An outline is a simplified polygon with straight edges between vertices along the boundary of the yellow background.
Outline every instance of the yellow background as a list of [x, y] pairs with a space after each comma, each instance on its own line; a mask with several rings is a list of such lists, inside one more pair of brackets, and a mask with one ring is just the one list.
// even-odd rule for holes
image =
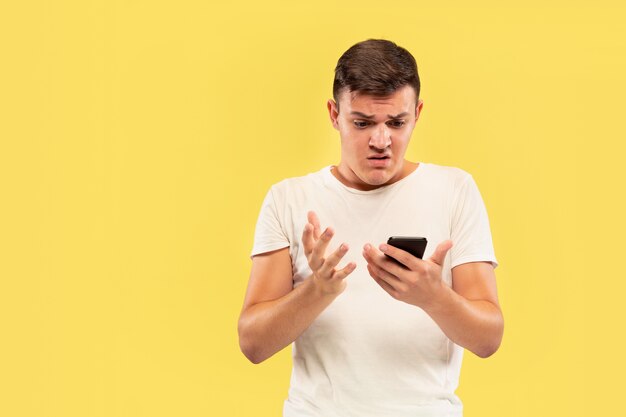
[[506, 326], [502, 347], [486, 361], [466, 352], [458, 393], [465, 405], [465, 417], [611, 415], [623, 408], [624, 350], [624, 174], [626, 38], [624, 2], [526, 1], [511, 7], [500, 1], [451, 2], [401, 1], [244, 2], [103, 0], [99, 1], [14, 1], [0, 5], [0, 355], [0, 416], [72, 417], [99, 416], [279, 416], [287, 390], [290, 368], [289, 348], [258, 366], [248, 363], [238, 349], [236, 323], [248, 278], [253, 231], [261, 201], [269, 186], [283, 178], [311, 172], [339, 160], [338, 138], [327, 119], [325, 100], [330, 97], [334, 66], [341, 53], [356, 42], [372, 37], [392, 39], [415, 54], [420, 71], [425, 105], [408, 153], [409, 159], [461, 167], [474, 175], [488, 208], [498, 261], [497, 277]]

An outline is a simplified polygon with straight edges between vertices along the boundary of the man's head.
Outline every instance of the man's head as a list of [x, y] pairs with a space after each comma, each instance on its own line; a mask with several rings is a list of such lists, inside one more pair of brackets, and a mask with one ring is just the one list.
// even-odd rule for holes
[[340, 58], [335, 69], [335, 76], [333, 86], [333, 98], [338, 104], [340, 94], [344, 92], [356, 92], [362, 94], [376, 96], [386, 96], [407, 85], [411, 86], [415, 92], [416, 102], [419, 97], [420, 89], [420, 81], [416, 62], [413, 56], [405, 49], [388, 40], [372, 39], [355, 44], [347, 50]]
[[343, 54], [337, 64], [333, 89], [334, 100], [328, 100], [329, 114], [334, 127], [339, 131], [341, 138], [341, 161], [335, 173], [344, 182], [355, 188], [367, 190], [390, 184], [408, 175], [409, 167], [404, 162], [404, 156], [413, 130], [423, 105], [419, 99], [420, 83], [415, 60], [409, 52], [390, 41], [382, 40], [368, 40], [354, 45]]

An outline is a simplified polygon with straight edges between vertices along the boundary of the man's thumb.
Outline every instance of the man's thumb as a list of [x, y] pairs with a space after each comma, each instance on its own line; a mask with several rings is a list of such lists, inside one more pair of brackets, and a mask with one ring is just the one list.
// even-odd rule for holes
[[440, 266], [442, 266], [446, 255], [453, 245], [453, 242], [450, 240], [445, 240], [438, 245], [434, 253], [431, 255], [430, 260]]

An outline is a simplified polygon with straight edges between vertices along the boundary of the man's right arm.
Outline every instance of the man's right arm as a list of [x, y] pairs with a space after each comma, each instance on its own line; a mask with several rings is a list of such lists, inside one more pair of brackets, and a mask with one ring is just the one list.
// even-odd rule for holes
[[326, 259], [324, 254], [333, 234], [332, 229], [327, 229], [320, 235], [319, 222], [314, 213], [310, 213], [303, 235], [303, 246], [313, 274], [294, 289], [290, 254], [287, 248], [253, 256], [249, 283], [238, 325], [240, 347], [245, 356], [253, 363], [260, 363], [293, 342], [315, 319], [345, 288], [344, 278], [354, 270], [356, 266], [353, 262], [340, 270], [334, 269], [349, 249], [344, 243]]

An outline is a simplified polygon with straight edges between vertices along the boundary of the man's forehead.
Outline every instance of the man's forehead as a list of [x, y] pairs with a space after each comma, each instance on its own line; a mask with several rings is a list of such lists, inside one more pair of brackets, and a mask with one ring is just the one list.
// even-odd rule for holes
[[395, 113], [399, 113], [410, 110], [416, 103], [416, 98], [413, 90], [410, 86], [406, 86], [388, 95], [373, 95], [357, 91], [347, 91], [340, 94], [339, 98], [340, 106], [347, 107], [351, 110], [366, 114], [368, 109], [371, 111], [377, 107], [394, 108], [400, 110]]
[[[373, 114], [369, 115], [358, 111], [350, 111], [350, 115], [351, 115], [364, 119], [375, 119], [377, 114]], [[405, 111], [398, 114], [385, 114], [386, 117], [393, 119], [400, 119], [406, 117], [410, 115], [410, 113], [406, 111]]]

